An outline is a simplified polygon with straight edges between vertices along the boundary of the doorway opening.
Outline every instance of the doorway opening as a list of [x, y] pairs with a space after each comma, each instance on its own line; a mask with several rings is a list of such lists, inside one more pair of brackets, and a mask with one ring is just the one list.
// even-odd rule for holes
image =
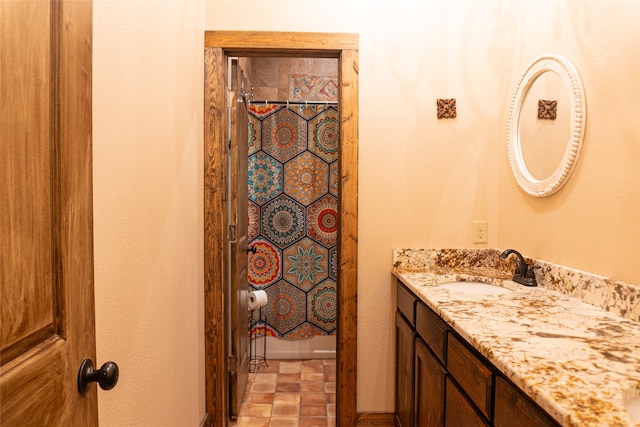
[[336, 273], [337, 277], [336, 390], [336, 410], [340, 426], [356, 426], [356, 412], [357, 258], [358, 74], [358, 36], [353, 34], [245, 32], [222, 32], [214, 31], [205, 33], [205, 82], [204, 193], [205, 315], [205, 373], [206, 405], [209, 425], [226, 426], [229, 416], [228, 403], [229, 373], [227, 320], [228, 280], [229, 274], [227, 244], [229, 240], [230, 226], [226, 213], [228, 209], [227, 189], [229, 181], [227, 170], [230, 146], [226, 128], [229, 98], [226, 87], [228, 57], [266, 57], [334, 58], [338, 61], [339, 143], [337, 182], [337, 197], [339, 229], [336, 243], [337, 261]]
[[338, 58], [276, 57], [241, 57], [238, 62], [246, 89], [240, 92], [248, 104], [248, 219], [248, 277], [249, 291], [261, 292], [263, 301], [250, 315], [254, 342], [263, 344], [264, 357], [268, 359], [310, 359], [335, 357], [335, 343], [337, 323], [337, 238], [339, 225], [337, 208], [339, 128], [338, 111]]

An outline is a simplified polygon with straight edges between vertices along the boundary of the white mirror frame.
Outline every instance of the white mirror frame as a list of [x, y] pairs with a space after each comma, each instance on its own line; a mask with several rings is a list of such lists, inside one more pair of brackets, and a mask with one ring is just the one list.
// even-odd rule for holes
[[[520, 187], [527, 193], [535, 197], [545, 197], [554, 194], [566, 183], [574, 168], [582, 147], [586, 121], [586, 105], [583, 85], [577, 70], [571, 61], [560, 55], [547, 54], [539, 57], [528, 67], [518, 82], [512, 102], [508, 123], [508, 136], [507, 140], [509, 161], [515, 178]], [[521, 110], [524, 100], [529, 89], [539, 75], [548, 71], [554, 72], [559, 75], [569, 92], [570, 130], [565, 150], [561, 161], [555, 171], [548, 177], [541, 180], [533, 177], [527, 168], [522, 153], [519, 127]]]

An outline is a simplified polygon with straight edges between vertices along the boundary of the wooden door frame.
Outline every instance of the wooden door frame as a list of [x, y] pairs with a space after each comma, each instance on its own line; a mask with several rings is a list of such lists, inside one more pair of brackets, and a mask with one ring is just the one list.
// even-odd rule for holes
[[206, 31], [205, 35], [204, 140], [204, 283], [205, 325], [205, 393], [207, 417], [204, 424], [219, 427], [226, 427], [228, 418], [227, 334], [226, 321], [226, 278], [228, 274], [226, 246], [227, 240], [227, 162], [228, 144], [225, 137], [227, 94], [224, 78], [227, 56], [251, 57], [262, 56], [321, 57], [338, 59], [339, 79], [339, 109], [340, 121], [338, 203], [339, 218], [338, 247], [338, 275], [337, 288], [338, 310], [336, 378], [337, 383], [336, 392], [337, 426], [355, 427], [357, 420], [356, 378], [357, 368], [357, 269], [358, 145], [358, 51], [359, 39], [357, 34], [274, 32]]

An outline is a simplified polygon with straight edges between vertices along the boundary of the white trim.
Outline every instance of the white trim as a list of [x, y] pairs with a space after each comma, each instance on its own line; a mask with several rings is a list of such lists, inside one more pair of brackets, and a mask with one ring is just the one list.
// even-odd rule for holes
[[[313, 359], [336, 358], [336, 335], [330, 336], [314, 336], [306, 339], [296, 340], [288, 340], [267, 336], [267, 346], [266, 344], [267, 362], [270, 360], [287, 359]], [[258, 344], [262, 346], [262, 340]], [[257, 347], [261, 350], [262, 347]]]

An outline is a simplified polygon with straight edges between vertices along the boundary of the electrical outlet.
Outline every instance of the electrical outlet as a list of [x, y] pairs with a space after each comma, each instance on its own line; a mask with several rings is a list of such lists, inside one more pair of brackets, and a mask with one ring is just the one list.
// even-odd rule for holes
[[488, 222], [485, 220], [474, 220], [473, 223], [473, 243], [488, 243]]

